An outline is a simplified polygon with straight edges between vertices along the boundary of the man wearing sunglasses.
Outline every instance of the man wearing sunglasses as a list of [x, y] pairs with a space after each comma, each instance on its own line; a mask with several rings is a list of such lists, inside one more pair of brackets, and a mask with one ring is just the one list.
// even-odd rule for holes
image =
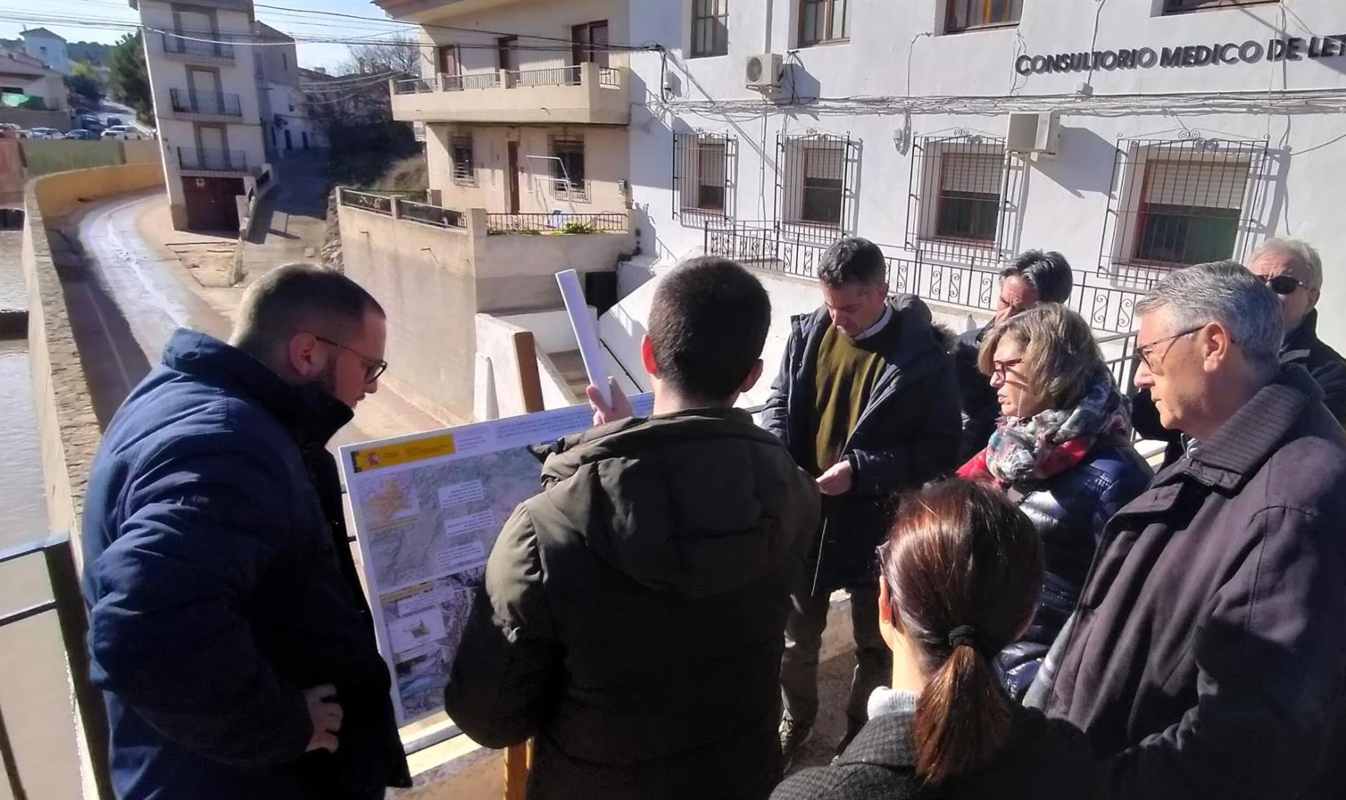
[[[1301, 240], [1272, 238], [1266, 241], [1254, 251], [1248, 269], [1271, 289], [1279, 300], [1284, 324], [1285, 335], [1280, 354], [1281, 364], [1297, 364], [1304, 367], [1323, 390], [1323, 403], [1338, 421], [1346, 426], [1346, 360], [1316, 336], [1316, 304], [1320, 295], [1323, 274], [1321, 260], [1316, 250]], [[1148, 389], [1142, 390], [1133, 400], [1133, 423], [1138, 432], [1147, 439], [1167, 442], [1165, 464], [1170, 463], [1180, 457], [1183, 451], [1181, 433], [1163, 428]]]
[[324, 446], [383, 374], [386, 321], [382, 308], [366, 291], [341, 274], [310, 265], [288, 264], [270, 272], [248, 288], [229, 344], [194, 331], [179, 330], [166, 346], [162, 362], [133, 390], [107, 429], [89, 481], [83, 528], [85, 602], [89, 605], [92, 677], [104, 693], [110, 725], [112, 780], [119, 798], [382, 798], [387, 786], [411, 786], [390, 700], [390, 677], [377, 649], [371, 619], [348, 546], [336, 463]]

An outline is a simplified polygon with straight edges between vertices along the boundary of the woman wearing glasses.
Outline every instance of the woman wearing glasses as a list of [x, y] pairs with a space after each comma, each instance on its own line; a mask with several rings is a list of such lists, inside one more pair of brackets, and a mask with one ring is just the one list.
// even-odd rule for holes
[[1049, 647], [1073, 609], [1107, 519], [1147, 487], [1152, 471], [1132, 446], [1128, 404], [1117, 389], [1089, 327], [1079, 315], [1058, 304], [1042, 304], [997, 326], [984, 337], [978, 364], [996, 390], [1002, 416], [986, 448], [960, 468], [958, 476], [995, 485], [1023, 510], [1042, 536], [1045, 561], [1043, 592], [1029, 629], [997, 657], [1008, 690], [1017, 700], [1023, 697]]
[[868, 722], [831, 766], [799, 771], [775, 789], [771, 800], [834, 800], [872, 798], [1045, 798], [1090, 796], [1094, 765], [1085, 735], [1065, 722], [1045, 719], [1039, 711], [1018, 706], [1000, 689], [995, 655], [1017, 638], [1035, 615], [1043, 577], [1043, 543], [1033, 525], [999, 491], [963, 480], [946, 480], [904, 497], [886, 543], [879, 548], [879, 631], [893, 654], [892, 686], [875, 689], [868, 702]]

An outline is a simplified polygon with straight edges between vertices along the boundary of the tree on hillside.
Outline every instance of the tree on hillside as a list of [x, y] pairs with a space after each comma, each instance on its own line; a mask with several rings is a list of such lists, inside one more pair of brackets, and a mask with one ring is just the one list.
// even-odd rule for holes
[[71, 75], [66, 76], [64, 80], [69, 94], [70, 104], [77, 108], [86, 108], [97, 109], [104, 95], [104, 91], [95, 71], [89, 64], [82, 62], [76, 62], [73, 67]]
[[349, 47], [351, 58], [343, 72], [365, 74], [385, 72], [403, 73], [410, 75], [421, 75], [421, 55], [422, 47], [415, 40], [405, 36], [398, 36], [385, 42], [353, 46]]
[[109, 88], [114, 99], [133, 108], [141, 120], [153, 124], [153, 106], [141, 33], [125, 34], [114, 46], [109, 57]]

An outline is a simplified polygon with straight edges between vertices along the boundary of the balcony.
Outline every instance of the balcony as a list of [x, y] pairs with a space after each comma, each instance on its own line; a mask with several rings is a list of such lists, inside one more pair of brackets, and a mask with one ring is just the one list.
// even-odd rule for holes
[[214, 63], [231, 64], [235, 62], [235, 47], [231, 44], [216, 42], [198, 41], [202, 38], [221, 39], [222, 35], [210, 35], [196, 34], [192, 39], [170, 33], [162, 32], [160, 38], [163, 52], [166, 56], [174, 59], [199, 63]]
[[418, 122], [459, 122], [533, 124], [591, 124], [624, 125], [629, 123], [630, 114], [627, 87], [628, 73], [625, 68], [604, 68], [592, 62], [573, 66], [450, 75], [440, 74], [431, 79], [411, 79], [391, 82], [392, 107], [395, 120]]
[[244, 151], [213, 148], [186, 148], [178, 147], [178, 161], [181, 172], [200, 172], [238, 174], [251, 174]]
[[227, 120], [242, 118], [241, 100], [239, 94], [194, 92], [175, 89], [170, 89], [171, 106], [174, 113], [180, 116], [223, 118]]

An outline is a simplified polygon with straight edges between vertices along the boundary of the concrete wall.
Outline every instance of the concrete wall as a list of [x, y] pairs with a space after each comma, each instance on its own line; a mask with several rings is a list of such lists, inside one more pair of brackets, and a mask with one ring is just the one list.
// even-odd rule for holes
[[[702, 231], [672, 213], [672, 133], [695, 129], [737, 137], [736, 199], [740, 220], [771, 220], [775, 196], [777, 134], [814, 130], [861, 139], [854, 216], [859, 234], [897, 247], [905, 244], [913, 155], [904, 138], [968, 133], [1004, 137], [1008, 111], [1058, 109], [1063, 136], [1057, 157], [1033, 162], [1025, 172], [1020, 221], [1010, 233], [1018, 249], [1040, 247], [1061, 250], [1078, 268], [1096, 268], [1107, 222], [1117, 140], [1124, 138], [1185, 139], [1190, 130], [1208, 138], [1269, 141], [1261, 207], [1251, 209], [1246, 238], [1289, 234], [1310, 240], [1325, 254], [1326, 276], [1322, 308], [1346, 304], [1346, 226], [1339, 225], [1331, 188], [1346, 177], [1346, 140], [1340, 140], [1343, 114], [1270, 109], [1219, 99], [1219, 92], [1260, 93], [1309, 90], [1346, 91], [1346, 57], [1151, 69], [1119, 69], [1023, 76], [1014, 71], [1017, 56], [1252, 41], [1265, 45], [1271, 37], [1312, 35], [1346, 28], [1346, 7], [1337, 0], [1298, 0], [1292, 8], [1276, 2], [1164, 17], [1160, 2], [1090, 3], [1062, 0], [1026, 3], [1018, 26], [944, 35], [941, 1], [898, 5], [884, 0], [850, 0], [847, 42], [798, 49], [790, 55], [780, 103], [765, 104], [743, 85], [743, 65], [748, 54], [796, 49], [799, 5], [793, 0], [730, 4], [728, 56], [687, 59], [691, 0], [633, 0], [628, 42], [659, 42], [670, 50], [666, 66], [655, 52], [631, 54], [635, 106], [631, 126], [630, 174], [645, 250], [670, 262], [702, 248]], [[1336, 348], [1346, 347], [1346, 316], [1325, 315], [1319, 333]], [[1209, 94], [1210, 102], [1174, 117], [1171, 93]], [[677, 90], [664, 104], [657, 102], [663, 66]], [[792, 86], [796, 96], [826, 99], [808, 104], [790, 104]], [[1076, 88], [1087, 80], [1093, 97], [1076, 96]], [[826, 98], [871, 97], [864, 105]]]
[[389, 312], [386, 360], [391, 364], [384, 379], [422, 404], [438, 408], [455, 418], [470, 419], [473, 406], [473, 359], [475, 351], [476, 280], [472, 269], [472, 245], [467, 232], [402, 221], [340, 205], [339, 212], [344, 272], [371, 292]]
[[158, 142], [153, 140], [125, 141], [108, 140], [92, 141], [58, 140], [28, 140], [19, 140], [27, 165], [28, 176], [32, 177], [64, 171], [123, 164], [152, 162], [157, 165], [160, 159], [160, 147]]
[[[523, 173], [519, 209], [523, 213], [547, 213], [558, 209], [576, 214], [627, 210], [627, 197], [620, 184], [626, 177], [628, 170], [627, 131], [623, 128], [584, 126], [497, 126], [429, 123], [427, 127], [426, 147], [429, 188], [441, 191], [441, 205], [453, 208], [483, 208], [492, 213], [506, 213], [509, 209], [508, 142], [518, 142], [519, 171]], [[552, 155], [552, 138], [579, 139], [585, 143], [585, 175], [589, 190], [588, 201], [557, 195], [552, 177], [555, 162], [548, 160]], [[453, 180], [451, 146], [454, 136], [472, 136], [475, 184], [465, 185]]]
[[487, 236], [479, 245], [475, 258], [477, 299], [480, 311], [493, 312], [557, 308], [563, 303], [554, 278], [556, 272], [569, 268], [584, 272], [613, 270], [622, 253], [630, 253], [634, 243], [630, 234], [551, 234], [535, 235], [501, 234]]
[[162, 173], [157, 163], [144, 162], [133, 164], [100, 167], [56, 173], [36, 179], [29, 184], [31, 193], [37, 198], [46, 217], [56, 217], [78, 209], [84, 203], [108, 196], [150, 188], [162, 184]]
[[71, 114], [67, 111], [40, 111], [12, 108], [0, 108], [0, 122], [16, 124], [25, 129], [30, 129], [36, 127], [49, 127], [61, 130], [69, 130], [72, 126]]
[[[494, 415], [501, 418], [525, 414], [542, 408], [543, 392], [539, 383], [538, 357], [539, 353], [534, 336], [528, 329], [489, 314], [479, 313], [475, 318], [476, 362], [477, 368], [474, 391], [474, 409], [490, 409]], [[482, 358], [489, 361], [489, 368], [483, 369]], [[477, 413], [478, 418], [490, 416]]]

